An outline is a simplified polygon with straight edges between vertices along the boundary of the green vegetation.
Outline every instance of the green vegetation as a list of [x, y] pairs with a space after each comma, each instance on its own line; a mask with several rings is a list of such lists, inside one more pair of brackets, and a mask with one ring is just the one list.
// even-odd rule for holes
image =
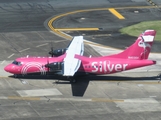
[[148, 22], [143, 22], [130, 26], [120, 29], [120, 32], [123, 34], [127, 34], [131, 36], [136, 36], [136, 37], [140, 35], [140, 33], [144, 32], [145, 30], [152, 29], [157, 31], [157, 33], [155, 39], [156, 40], [161, 41], [161, 21], [146, 21]]

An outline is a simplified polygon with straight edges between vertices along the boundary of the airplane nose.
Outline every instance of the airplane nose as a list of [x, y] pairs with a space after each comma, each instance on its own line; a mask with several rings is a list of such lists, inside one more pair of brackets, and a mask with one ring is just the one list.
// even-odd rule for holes
[[12, 66], [13, 65], [8, 65], [3, 69], [7, 72], [12, 73], [14, 72]]
[[10, 71], [10, 68], [8, 64], [4, 69], [7, 73], [8, 72]]
[[20, 68], [12, 64], [10, 64], [5, 67], [4, 68], [5, 71], [13, 74], [21, 74], [20, 69]]

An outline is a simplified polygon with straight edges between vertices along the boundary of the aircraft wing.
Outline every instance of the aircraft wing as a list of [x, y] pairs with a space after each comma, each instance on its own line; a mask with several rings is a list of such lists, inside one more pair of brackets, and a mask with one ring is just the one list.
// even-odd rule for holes
[[65, 57], [63, 62], [64, 62], [63, 66], [63, 70], [62, 73], [63, 71], [63, 76], [73, 76], [78, 69], [79, 69], [81, 62], [82, 61], [76, 58], [75, 59], [75, 55], [80, 55], [82, 56], [84, 52], [83, 36], [75, 36], [67, 49], [66, 53], [66, 57]]

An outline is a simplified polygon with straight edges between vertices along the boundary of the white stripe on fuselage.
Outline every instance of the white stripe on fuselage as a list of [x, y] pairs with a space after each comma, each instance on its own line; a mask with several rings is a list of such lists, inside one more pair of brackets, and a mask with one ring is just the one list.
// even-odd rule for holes
[[28, 69], [33, 68], [37, 68], [38, 71], [30, 71], [33, 72], [41, 72], [41, 74], [45, 74], [45, 72], [46, 72], [44, 67], [42, 67], [42, 64], [38, 62], [29, 62], [27, 63], [23, 66], [21, 70], [21, 74], [27, 74], [28, 73]]

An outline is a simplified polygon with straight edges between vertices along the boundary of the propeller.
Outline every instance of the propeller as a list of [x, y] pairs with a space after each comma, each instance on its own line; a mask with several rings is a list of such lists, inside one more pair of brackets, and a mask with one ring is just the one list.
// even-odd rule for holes
[[53, 56], [57, 57], [62, 55], [66, 52], [67, 48], [63, 49], [62, 48], [60, 49], [54, 49], [52, 46], [52, 42], [51, 45], [51, 52], [50, 50], [48, 54], [50, 54], [52, 58]]
[[49, 72], [49, 66], [48, 68], [49, 62], [49, 58], [47, 58], [47, 64], [44, 66], [47, 67], [47, 72]]
[[49, 51], [49, 53], [51, 56], [51, 57], [55, 56], [53, 54], [53, 47], [51, 47], [51, 51]]
[[51, 57], [55, 56], [53, 54], [53, 42], [51, 40], [50, 49], [51, 50], [47, 53], [52, 56]]

